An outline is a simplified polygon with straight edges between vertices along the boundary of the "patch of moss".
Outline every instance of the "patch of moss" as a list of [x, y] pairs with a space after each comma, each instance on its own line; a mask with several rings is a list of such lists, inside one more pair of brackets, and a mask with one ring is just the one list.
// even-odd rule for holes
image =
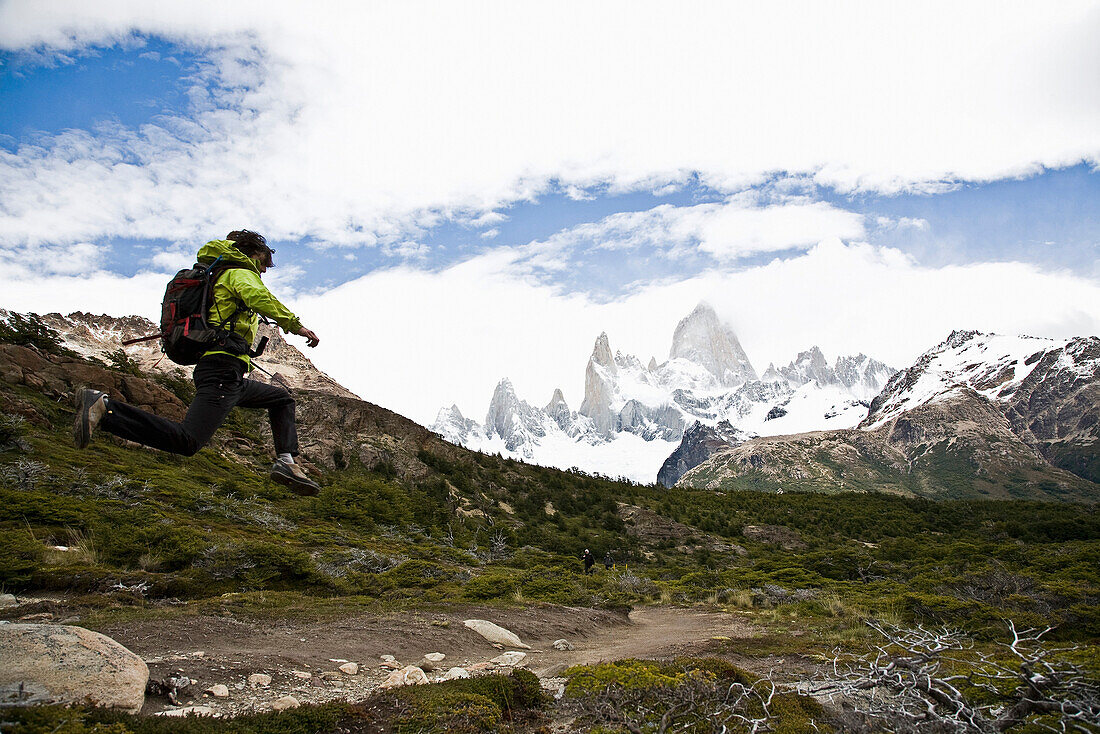
[[358, 707], [360, 711], [369, 712], [378, 728], [398, 733], [442, 732], [458, 734], [503, 731], [511, 724], [536, 718], [550, 699], [542, 691], [537, 677], [528, 671], [514, 670], [511, 674], [483, 676], [461, 680], [448, 681], [428, 686], [407, 687], [379, 695]]
[[354, 718], [348, 705], [336, 703], [317, 706], [306, 706], [278, 713], [245, 714], [231, 719], [217, 719], [204, 717], [170, 718], [136, 716], [97, 708], [48, 706], [4, 709], [5, 734], [328, 734], [348, 730], [340, 724]]

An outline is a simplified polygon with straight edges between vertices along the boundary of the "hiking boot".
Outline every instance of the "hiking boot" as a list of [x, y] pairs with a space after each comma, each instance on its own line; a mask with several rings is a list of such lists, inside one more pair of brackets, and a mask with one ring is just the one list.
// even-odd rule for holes
[[80, 449], [86, 448], [90, 443], [92, 434], [107, 411], [107, 393], [91, 389], [77, 390], [75, 397], [76, 414], [73, 427], [73, 437], [75, 446]]
[[297, 463], [289, 463], [283, 460], [278, 460], [273, 464], [270, 476], [272, 480], [289, 488], [292, 492], [304, 496], [316, 496], [320, 490], [320, 485], [309, 478]]

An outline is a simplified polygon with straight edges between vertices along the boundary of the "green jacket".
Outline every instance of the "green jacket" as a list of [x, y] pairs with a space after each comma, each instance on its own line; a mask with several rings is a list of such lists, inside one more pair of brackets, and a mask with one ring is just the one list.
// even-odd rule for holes
[[[220, 274], [213, 288], [213, 301], [208, 316], [211, 323], [218, 324], [231, 316], [240, 303], [247, 309], [238, 314], [233, 330], [250, 346], [254, 343], [260, 314], [274, 321], [287, 333], [296, 333], [301, 326], [300, 320], [273, 296], [262, 282], [260, 273], [254, 261], [238, 250], [231, 240], [215, 240], [207, 243], [199, 250], [196, 261], [207, 266], [221, 256], [221, 263], [232, 263], [244, 266], [227, 269]], [[247, 370], [253, 369], [248, 355], [233, 355], [245, 362]], [[212, 350], [203, 355], [218, 354], [232, 354], [221, 350]]]

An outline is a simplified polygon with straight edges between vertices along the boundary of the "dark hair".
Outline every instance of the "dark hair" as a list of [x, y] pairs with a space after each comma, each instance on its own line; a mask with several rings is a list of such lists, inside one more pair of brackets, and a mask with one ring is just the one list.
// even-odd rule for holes
[[272, 256], [275, 250], [267, 246], [265, 237], [255, 232], [248, 230], [231, 231], [227, 236], [227, 239], [233, 241], [237, 249], [247, 256], [251, 257], [258, 254], [265, 254], [267, 257], [267, 267], [273, 267]]

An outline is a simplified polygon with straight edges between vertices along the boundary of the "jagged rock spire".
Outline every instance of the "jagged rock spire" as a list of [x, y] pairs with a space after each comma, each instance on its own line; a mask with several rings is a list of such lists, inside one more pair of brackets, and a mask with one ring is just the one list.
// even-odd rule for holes
[[700, 302], [693, 312], [679, 322], [674, 333], [672, 346], [670, 350], [670, 359], [681, 358], [697, 363], [714, 375], [720, 385], [727, 387], [734, 387], [759, 377], [731, 328], [722, 323], [712, 307], [704, 302]]
[[614, 395], [614, 380], [618, 370], [611, 352], [606, 332], [602, 332], [596, 340], [593, 351], [586, 368], [585, 393], [579, 412], [591, 419], [598, 433], [603, 436], [608, 436], [615, 428], [610, 406]]

